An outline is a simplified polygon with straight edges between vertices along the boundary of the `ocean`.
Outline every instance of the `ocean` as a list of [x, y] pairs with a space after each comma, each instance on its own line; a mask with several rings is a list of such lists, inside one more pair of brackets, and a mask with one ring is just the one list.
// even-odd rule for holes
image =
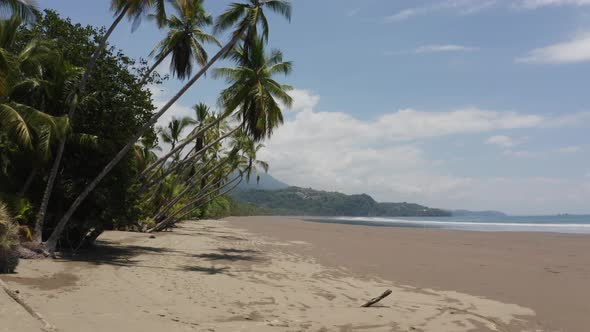
[[542, 232], [567, 233], [590, 234], [590, 215], [559, 215], [557, 216], [518, 216], [446, 217], [346, 217], [306, 217], [305, 220], [315, 222], [372, 226], [385, 227], [398, 227], [427, 228], [472, 231], [503, 232]]

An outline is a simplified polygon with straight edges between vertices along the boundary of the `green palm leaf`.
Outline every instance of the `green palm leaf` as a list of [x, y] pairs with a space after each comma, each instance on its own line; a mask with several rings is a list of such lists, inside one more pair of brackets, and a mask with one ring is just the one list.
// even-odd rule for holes
[[28, 22], [34, 22], [36, 19], [37, 6], [37, 2], [33, 0], [2, 0], [0, 3], [0, 14], [7, 16], [11, 16], [15, 15], [24, 20]]

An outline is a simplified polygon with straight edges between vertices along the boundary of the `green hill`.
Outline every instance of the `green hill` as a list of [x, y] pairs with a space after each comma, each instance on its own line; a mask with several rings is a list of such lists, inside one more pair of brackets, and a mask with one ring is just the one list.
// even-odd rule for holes
[[347, 195], [342, 193], [321, 191], [296, 187], [289, 187], [284, 189], [274, 190], [239, 190], [232, 193], [232, 197], [239, 203], [260, 207], [260, 213], [274, 215], [303, 215], [326, 216], [372, 216], [395, 217], [428, 216], [452, 216], [449, 211], [430, 208], [416, 204], [408, 203], [378, 203], [370, 196], [365, 194], [357, 195]]

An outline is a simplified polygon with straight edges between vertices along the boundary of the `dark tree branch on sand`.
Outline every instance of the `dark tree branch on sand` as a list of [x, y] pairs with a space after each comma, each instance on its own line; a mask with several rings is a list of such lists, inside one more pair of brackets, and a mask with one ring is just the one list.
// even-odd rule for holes
[[360, 307], [369, 307], [377, 303], [388, 296], [392, 293], [392, 291], [388, 289], [383, 294], [378, 297], [372, 299]]
[[43, 316], [36, 311], [29, 305], [20, 298], [16, 292], [12, 290], [0, 279], [0, 287], [2, 287], [6, 293], [20, 305], [32, 316], [44, 324], [43, 329], [45, 331], [58, 331], [55, 327], [46, 320], [45, 320]]

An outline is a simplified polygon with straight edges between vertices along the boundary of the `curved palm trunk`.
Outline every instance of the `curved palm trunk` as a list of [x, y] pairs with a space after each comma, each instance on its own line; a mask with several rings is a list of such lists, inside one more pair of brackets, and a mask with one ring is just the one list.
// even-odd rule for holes
[[186, 216], [198, 209], [204, 206], [221, 196], [223, 196], [232, 191], [243, 181], [243, 177], [240, 177], [239, 181], [230, 188], [227, 190], [214, 196], [206, 201], [196, 206], [184, 213], [182, 213], [177, 217], [173, 220], [169, 222], [169, 225], [173, 225], [177, 223], [182, 220]]
[[23, 186], [19, 192], [16, 194], [19, 196], [24, 196], [30, 187], [38, 171], [37, 167], [36, 169], [35, 167], [29, 174]]
[[182, 88], [177, 93], [173, 98], [140, 129], [105, 167], [98, 175], [79, 195], [65, 214], [57, 224], [46, 244], [47, 250], [51, 252], [55, 251], [59, 239], [65, 227], [77, 209], [102, 180], [125, 156], [133, 147], [138, 140], [151, 128], [164, 113], [168, 111], [171, 106], [201, 77], [205, 74], [208, 69], [218, 60], [227, 54], [239, 40], [244, 31], [243, 30], [235, 34], [230, 42], [226, 45]]
[[[140, 195], [150, 189], [154, 186], [160, 185], [166, 178], [169, 175], [174, 171], [169, 169], [158, 177], [158, 178], [152, 181], [150, 181], [155, 175], [156, 173], [152, 174], [146, 181], [142, 187], [137, 191], [136, 195]], [[205, 164], [200, 165], [195, 171], [195, 173], [200, 173], [202, 169], [206, 168], [212, 160], [208, 160]], [[184, 170], [187, 166], [182, 166], [179, 170], [178, 174], [179, 173]]]
[[[197, 138], [205, 132], [213, 127], [218, 124], [232, 114], [227, 114], [224, 116], [219, 118], [203, 128], [192, 134], [184, 140], [184, 142], [180, 144], [175, 148], [155, 162], [153, 163], [145, 170], [140, 174], [140, 177], [144, 177], [156, 167], [184, 148], [187, 145]], [[195, 153], [195, 155], [202, 153], [212, 146], [220, 141], [230, 135], [238, 129], [242, 127], [244, 123], [236, 128], [227, 135], [223, 136], [215, 142], [208, 145], [206, 147]]]
[[[140, 194], [144, 192], [155, 185], [162, 182], [167, 176], [178, 170], [183, 170], [184, 168], [209, 149], [234, 133], [242, 127], [243, 123], [227, 134], [219, 138], [215, 141], [195, 152], [189, 157], [190, 152], [185, 159], [167, 170], [162, 174], [156, 180], [152, 181], [152, 179], [156, 176], [157, 172], [153, 172], [145, 181], [146, 184], [143, 185], [138, 192]], [[165, 161], [167, 159], [166, 156], [149, 166], [155, 166], [156, 163]], [[139, 177], [145, 176], [148, 174], [142, 174], [149, 170], [147, 168]], [[200, 132], [210, 129], [210, 127], [202, 129]], [[186, 142], [188, 143], [195, 138], [192, 138]]]
[[[170, 168], [160, 179], [164, 178], [173, 172], [180, 168], [181, 169], [183, 168], [191, 162], [195, 161], [195, 159], [201, 156], [205, 152], [212, 147], [220, 142], [224, 139], [230, 136], [242, 127], [243, 123], [242, 124], [223, 136], [219, 138], [215, 141], [209, 144], [193, 154], [190, 158], [186, 159], [183, 163], [180, 163]], [[166, 161], [165, 157], [162, 157], [162, 161]], [[147, 181], [154, 176], [152, 175]], [[152, 187], [153, 183], [148, 186]]]
[[[159, 223], [154, 227], [147, 232], [151, 233], [154, 231], [158, 231], [170, 225], [170, 222], [176, 218], [180, 214], [184, 212], [193, 207], [193, 205], [197, 203], [210, 194], [212, 194], [219, 189], [215, 189], [213, 190], [201, 195], [187, 203], [187, 204], [178, 210], [173, 213], [167, 218]], [[223, 193], [224, 195], [231, 190], [235, 189], [241, 182], [242, 177], [243, 179], [242, 173], [230, 181], [226, 182], [221, 188], [222, 189], [239, 179], [240, 181], [229, 190]], [[218, 193], [215, 198], [221, 196]]]
[[[42, 231], [48, 206], [51, 195], [65, 148], [66, 140], [65, 136], [61, 141], [55, 158], [44, 193], [38, 214], [36, 219], [34, 240], [39, 243], [42, 241]], [[87, 66], [84, 74], [80, 82], [79, 89], [79, 93], [80, 97], [85, 91], [87, 82], [96, 64], [99, 57], [105, 49], [108, 39], [125, 16], [126, 13], [129, 8], [128, 4], [122, 11], [109, 28], [101, 40], [97, 49], [93, 54]], [[72, 123], [76, 110], [76, 106], [72, 104], [69, 111], [68, 116]]]
[[156, 61], [144, 75], [140, 83], [141, 86], [145, 85], [145, 84], [155, 70], [165, 59], [172, 51], [173, 50], [170, 50], [162, 57]]
[[[177, 203], [188, 193], [193, 189], [193, 180], [199, 175], [196, 174], [188, 181], [189, 183], [186, 188], [165, 206], [161, 208], [153, 219], [158, 220], [169, 210]], [[227, 158], [224, 158], [224, 160], [220, 161], [217, 165], [200, 177], [201, 179], [207, 177], [222, 166], [223, 166]], [[199, 191], [206, 191], [211, 187], [200, 187], [203, 188]]]

